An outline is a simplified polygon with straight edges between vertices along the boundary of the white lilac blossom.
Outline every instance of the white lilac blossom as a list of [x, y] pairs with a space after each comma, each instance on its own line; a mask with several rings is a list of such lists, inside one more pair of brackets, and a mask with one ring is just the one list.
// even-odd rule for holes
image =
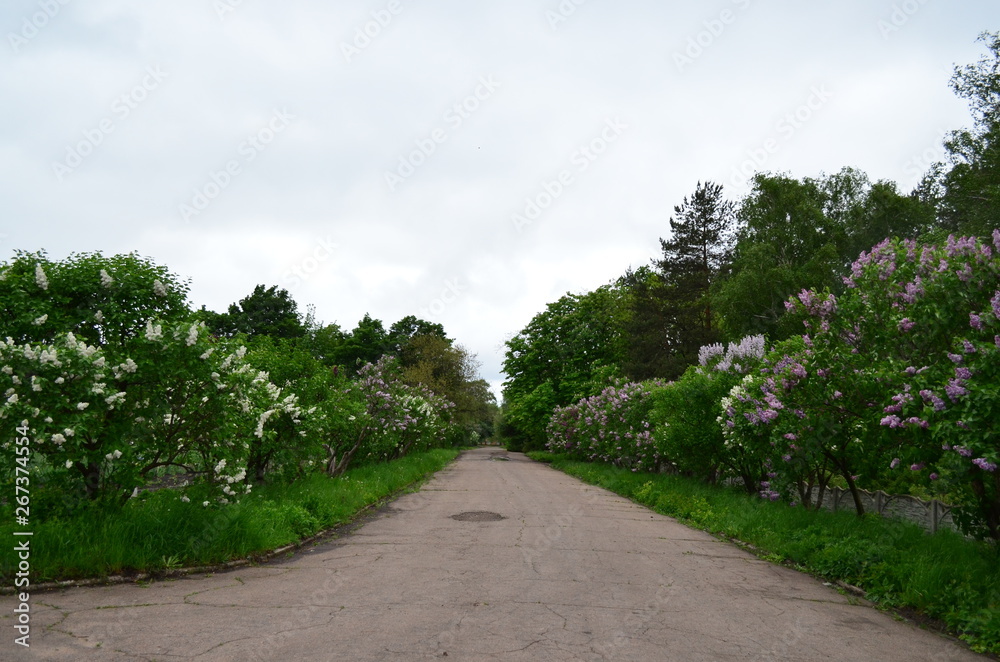
[[155, 295], [161, 297], [165, 297], [168, 293], [167, 289], [159, 279], [155, 279], [153, 285], [153, 290]]
[[97, 310], [94, 316], [94, 320], [99, 323], [103, 322], [104, 320], [104, 316], [102, 310]]
[[262, 439], [264, 430], [263, 429], [266, 422], [272, 415], [276, 413], [276, 410], [271, 409], [264, 412], [260, 415], [254, 434], [257, 437]]
[[108, 273], [105, 269], [100, 269], [100, 277], [102, 286], [106, 288], [111, 286], [114, 280]]
[[193, 323], [190, 328], [186, 340], [186, 345], [191, 346], [195, 344], [198, 340], [199, 330], [200, 326], [199, 323]]
[[43, 324], [47, 321], [48, 317], [47, 313], [43, 315], [33, 320], [33, 325], [39, 326]]
[[36, 264], [35, 269], [35, 280], [37, 285], [43, 290], [47, 290], [49, 285], [46, 273], [40, 264]]
[[162, 339], [163, 335], [162, 327], [159, 325], [153, 325], [152, 321], [148, 320], [146, 325], [145, 336], [148, 341], [156, 341]]

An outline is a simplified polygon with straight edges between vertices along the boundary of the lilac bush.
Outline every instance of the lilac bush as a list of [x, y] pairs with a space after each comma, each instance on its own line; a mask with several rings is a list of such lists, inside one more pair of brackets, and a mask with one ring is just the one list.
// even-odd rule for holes
[[841, 296], [805, 290], [788, 302], [788, 309], [804, 319], [806, 333], [767, 355], [767, 367], [731, 393], [724, 422], [731, 438], [770, 445], [773, 478], [765, 494], [805, 500], [811, 487], [822, 489], [832, 476], [839, 476], [853, 493], [859, 513], [863, 511], [858, 495], [859, 482], [876, 488], [889, 472], [905, 471], [907, 480], [939, 485], [960, 505], [959, 518], [969, 531], [1000, 539], [1000, 484], [996, 467], [1000, 458], [1000, 438], [997, 433], [1000, 344], [1000, 230], [989, 244], [970, 238], [949, 237], [944, 246], [921, 246], [910, 240], [886, 240], [858, 258], [845, 281], [847, 288]]
[[429, 448], [449, 432], [448, 412], [455, 404], [421, 386], [410, 386], [402, 381], [397, 359], [385, 355], [375, 363], [365, 365], [360, 371], [357, 379], [346, 383], [330, 384], [328, 395], [310, 414], [309, 433], [321, 441], [326, 453], [325, 464], [327, 473], [334, 476], [342, 474], [353, 462], [395, 459], [413, 450]]
[[656, 448], [648, 416], [652, 403], [650, 395], [653, 390], [666, 386], [662, 381], [610, 385], [597, 395], [583, 399], [573, 405], [556, 409], [548, 426], [548, 449], [554, 452], [566, 453], [581, 460], [606, 462], [638, 471], [656, 471], [664, 459]]

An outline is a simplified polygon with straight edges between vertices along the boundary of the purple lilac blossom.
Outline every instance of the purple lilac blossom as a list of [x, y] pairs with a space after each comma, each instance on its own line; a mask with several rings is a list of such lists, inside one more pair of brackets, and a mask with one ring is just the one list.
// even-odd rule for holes
[[951, 400], [955, 402], [962, 396], [968, 394], [968, 390], [963, 386], [961, 380], [957, 379], [951, 379], [945, 389], [946, 393]]
[[997, 465], [988, 461], [984, 458], [977, 458], [972, 461], [975, 465], [984, 471], [991, 472], [995, 472], [997, 468]]
[[893, 414], [885, 417], [880, 421], [880, 425], [885, 426], [892, 428], [896, 428], [900, 427], [902, 423], [901, 419], [897, 416]]

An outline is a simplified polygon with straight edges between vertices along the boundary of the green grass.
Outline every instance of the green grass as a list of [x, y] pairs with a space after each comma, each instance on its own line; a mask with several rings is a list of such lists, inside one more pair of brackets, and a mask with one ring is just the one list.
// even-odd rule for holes
[[[132, 500], [117, 512], [93, 510], [65, 519], [34, 523], [31, 541], [31, 583], [165, 570], [170, 568], [217, 564], [266, 552], [352, 520], [363, 509], [418, 482], [447, 465], [460, 451], [453, 449], [437, 449], [408, 456], [389, 463], [375, 464], [353, 469], [337, 480], [319, 474], [288, 485], [270, 485], [257, 488], [237, 504], [220, 508], [203, 506], [195, 499], [185, 504], [174, 490], [162, 490]], [[7, 553], [0, 560], [0, 575], [5, 585], [11, 585], [16, 562], [15, 554]], [[0, 527], [0, 539], [13, 540], [11, 526]]]
[[916, 524], [869, 515], [862, 518], [848, 512], [816, 512], [764, 500], [732, 489], [713, 486], [678, 476], [636, 473], [606, 465], [570, 461], [562, 456], [545, 453], [529, 453], [533, 459], [549, 462], [557, 469], [631, 499], [654, 510], [720, 536], [750, 544], [758, 555], [814, 574], [831, 581], [842, 581], [865, 589], [867, 597], [882, 607], [913, 611], [940, 622], [946, 629], [962, 638], [977, 652], [1000, 653], [1000, 551], [992, 544], [970, 541], [948, 530], [930, 536]]

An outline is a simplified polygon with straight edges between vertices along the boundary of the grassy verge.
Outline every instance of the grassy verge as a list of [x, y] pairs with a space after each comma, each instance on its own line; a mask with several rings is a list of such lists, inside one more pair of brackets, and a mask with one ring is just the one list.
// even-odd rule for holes
[[[317, 474], [289, 485], [261, 486], [239, 503], [222, 508], [207, 508], [195, 502], [183, 503], [176, 492], [166, 489], [133, 500], [118, 512], [90, 511], [71, 519], [47, 521], [34, 525], [31, 543], [31, 583], [58, 580], [161, 571], [173, 568], [216, 564], [260, 554], [350, 521], [359, 511], [423, 479], [447, 465], [460, 451], [453, 449], [436, 449], [390, 462], [357, 468], [336, 479]], [[17, 556], [7, 552], [0, 560], [0, 575], [5, 585], [11, 585]], [[0, 527], [0, 539], [12, 540], [12, 527]]]
[[533, 459], [549, 462], [557, 469], [631, 499], [665, 515], [672, 516], [703, 530], [754, 546], [755, 552], [768, 560], [784, 563], [833, 581], [842, 581], [865, 589], [868, 598], [880, 606], [912, 612], [934, 620], [967, 642], [974, 651], [1000, 654], [1000, 553], [995, 546], [970, 541], [947, 530], [931, 536], [917, 525], [873, 515], [859, 518], [850, 513], [812, 512], [676, 476], [640, 474], [610, 466], [572, 461], [547, 453], [529, 453]]

